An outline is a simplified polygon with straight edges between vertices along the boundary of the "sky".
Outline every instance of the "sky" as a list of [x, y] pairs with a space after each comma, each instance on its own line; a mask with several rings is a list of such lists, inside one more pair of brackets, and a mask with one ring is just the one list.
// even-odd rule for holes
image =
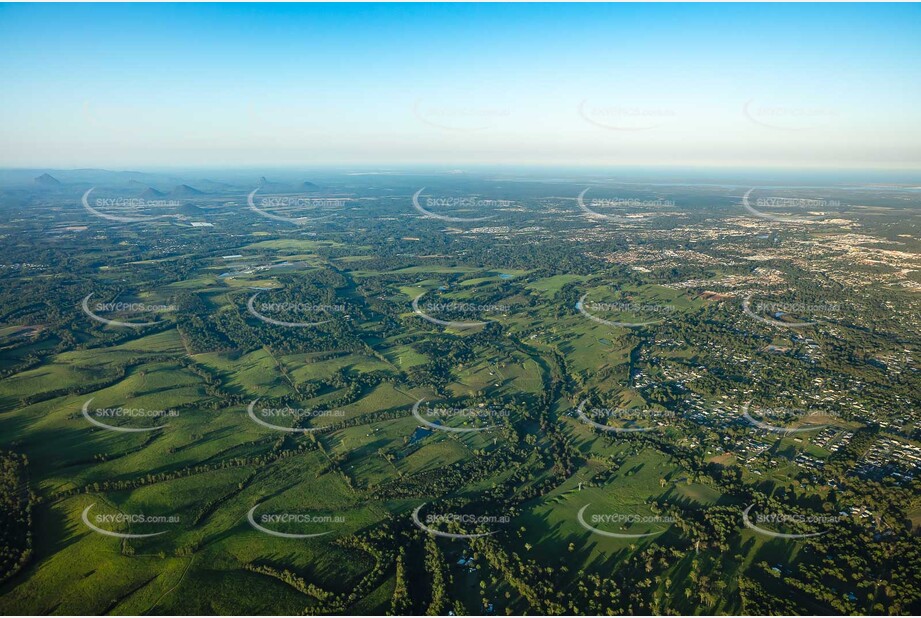
[[298, 5], [238, 4], [52, 5], [0, 4], [0, 166], [132, 169], [179, 166], [343, 165], [347, 166], [444, 165], [674, 166], [863, 169], [921, 169], [921, 5], [915, 4], [316, 4]]

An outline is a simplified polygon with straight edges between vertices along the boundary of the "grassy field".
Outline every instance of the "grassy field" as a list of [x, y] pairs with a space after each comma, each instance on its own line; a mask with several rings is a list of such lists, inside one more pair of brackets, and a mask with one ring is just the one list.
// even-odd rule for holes
[[[388, 613], [398, 585], [394, 555], [404, 549], [413, 609], [423, 614], [431, 597], [427, 539], [409, 516], [422, 503], [486, 510], [506, 508], [513, 518], [492, 537], [508, 555], [546, 568], [533, 570], [544, 583], [574, 596], [591, 576], [619, 578], [643, 551], [673, 550], [682, 557], [649, 566], [649, 589], [673, 599], [670, 612], [739, 612], [738, 577], [765, 562], [788, 564], [801, 558], [801, 546], [758, 535], [738, 523], [724, 556], [710, 547], [690, 548], [688, 531], [667, 520], [644, 521], [673, 508], [699, 515], [711, 507], [743, 507], [735, 490], [717, 483], [715, 468], [741, 469], [739, 482], [775, 497], [805, 490], [796, 455], [832, 456], [804, 435], [754, 438], [773, 447], [759, 476], [723, 441], [695, 450], [703, 433], [718, 442], [728, 428], [676, 424], [651, 434], [675, 447], [598, 432], [575, 416], [574, 408], [583, 397], [623, 407], [684, 406], [694, 389], [666, 375], [696, 365], [699, 352], [686, 343], [624, 325], [600, 323], [577, 312], [574, 300], [668, 307], [670, 311], [599, 309], [592, 314], [609, 322], [663, 321], [673, 325], [709, 305], [693, 292], [616, 277], [610, 264], [590, 275], [554, 274], [553, 268], [489, 268], [449, 256], [407, 267], [400, 249], [376, 255], [371, 247], [307, 238], [278, 238], [259, 233], [245, 236], [239, 248], [218, 251], [182, 281], [159, 287], [151, 299], [188, 294], [204, 305], [200, 323], [171, 323], [160, 332], [127, 336], [111, 328], [81, 333], [80, 345], [0, 380], [0, 433], [6, 446], [28, 455], [30, 487], [43, 498], [34, 508], [34, 560], [0, 589], [0, 612], [5, 614], [122, 613], [297, 614], [328, 611], [321, 600], [286, 580], [285, 571], [324, 592], [344, 596], [366, 583], [365, 596], [339, 613]], [[321, 336], [275, 336], [238, 310], [254, 286], [278, 288], [323, 270], [329, 289], [362, 309]], [[441, 564], [454, 580], [448, 595], [463, 604], [460, 613], [481, 614], [484, 597], [499, 609], [535, 613], [514, 570], [504, 571], [478, 553], [474, 567], [456, 563], [473, 555], [470, 541], [437, 539]], [[427, 404], [515, 410], [488, 432], [450, 432], [481, 427], [478, 421], [452, 417], [433, 429], [412, 416], [411, 407], [423, 397]], [[423, 292], [431, 302], [505, 303], [507, 310], [437, 318], [491, 321], [490, 325], [466, 329], [430, 323], [414, 313], [410, 303]], [[292, 417], [280, 418], [269, 428], [250, 419], [246, 406], [256, 398], [292, 407], [336, 413], [299, 421], [314, 432], [291, 431]], [[693, 570], [721, 569], [726, 593], [706, 609], [685, 593]], [[95, 533], [81, 519], [90, 505], [92, 515], [141, 514], [176, 518], [167, 522], [98, 523], [109, 532], [160, 535], [126, 539]], [[120, 432], [93, 424], [82, 415], [82, 406], [176, 411], [160, 419], [115, 417], [106, 421]], [[296, 515], [314, 519], [260, 520], [270, 532], [311, 538], [278, 537], [252, 526], [246, 516], [255, 507], [255, 516]], [[1, 328], [0, 345], [13, 345], [23, 329]], [[708, 374], [707, 407], [724, 394]], [[820, 505], [831, 493], [827, 488], [812, 490], [809, 500]], [[104, 272], [114, 283], [127, 274], [114, 268]], [[145, 260], [138, 267], [165, 268], [163, 261]], [[0, 364], [13, 367], [26, 347]], [[638, 385], [639, 365], [650, 381]], [[909, 521], [921, 527], [917, 508]], [[665, 590], [669, 578], [682, 589]], [[374, 553], [385, 545], [392, 555]]]

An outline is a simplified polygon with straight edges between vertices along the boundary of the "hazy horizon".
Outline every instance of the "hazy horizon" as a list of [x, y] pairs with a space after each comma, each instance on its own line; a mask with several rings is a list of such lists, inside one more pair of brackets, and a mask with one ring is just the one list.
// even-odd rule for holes
[[0, 68], [6, 94], [0, 102], [0, 166], [11, 168], [102, 168], [354, 166], [481, 165], [770, 169], [921, 170], [919, 5], [438, 5], [196, 5], [0, 5], [0, 46], [7, 61]]
[[356, 164], [350, 165], [334, 164], [322, 165], [314, 164], [298, 166], [245, 165], [233, 166], [138, 166], [130, 168], [109, 168], [97, 167], [59, 168], [42, 166], [18, 167], [0, 166], [0, 183], [9, 187], [34, 184], [39, 175], [49, 174], [64, 185], [103, 184], [149, 181], [151, 185], [172, 179], [190, 183], [219, 181], [245, 184], [264, 177], [272, 181], [305, 181], [323, 179], [378, 176], [384, 178], [419, 177], [492, 178], [496, 180], [604, 182], [614, 184], [656, 184], [682, 186], [717, 184], [723, 186], [825, 186], [850, 187], [897, 185], [906, 189], [921, 190], [921, 170], [897, 169], [791, 168], [787, 167], [595, 166], [488, 164], [475, 165], [419, 164], [414, 165]]

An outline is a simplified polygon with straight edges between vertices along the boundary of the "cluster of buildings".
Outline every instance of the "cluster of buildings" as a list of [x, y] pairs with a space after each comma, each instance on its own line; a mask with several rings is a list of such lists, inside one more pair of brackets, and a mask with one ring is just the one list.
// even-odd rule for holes
[[856, 474], [879, 480], [887, 476], [891, 476], [899, 481], [910, 482], [921, 469], [921, 447], [885, 436], [881, 436], [867, 451], [858, 463], [854, 470]]
[[814, 445], [834, 453], [838, 451], [845, 446], [853, 436], [855, 432], [847, 431], [842, 431], [838, 428], [826, 427], [817, 434], [812, 441]]
[[825, 462], [819, 459], [803, 453], [798, 453], [794, 459], [794, 462], [801, 467], [818, 472], [825, 468]]

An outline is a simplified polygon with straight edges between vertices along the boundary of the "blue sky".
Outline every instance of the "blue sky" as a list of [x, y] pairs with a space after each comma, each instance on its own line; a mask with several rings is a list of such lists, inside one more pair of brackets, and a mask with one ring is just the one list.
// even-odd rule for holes
[[881, 168], [921, 169], [921, 5], [850, 4], [740, 5], [531, 4], [93, 5], [0, 5], [0, 166], [101, 167], [291, 165], [501, 164]]

